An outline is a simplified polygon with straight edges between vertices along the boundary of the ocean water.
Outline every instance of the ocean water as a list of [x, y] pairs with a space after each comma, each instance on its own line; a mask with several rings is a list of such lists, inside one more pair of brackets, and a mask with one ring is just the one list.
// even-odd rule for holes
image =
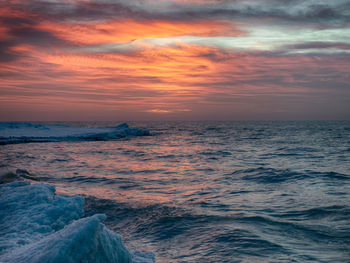
[[[131, 122], [129, 126], [148, 129], [152, 136], [137, 136], [101, 141], [67, 141], [20, 143], [0, 145], [0, 155], [1, 165], [24, 170], [41, 181], [54, 185], [59, 193], [83, 195], [86, 199], [85, 206], [86, 216], [101, 213], [107, 214], [106, 225], [121, 235], [127, 247], [153, 252], [160, 263], [175, 262], [350, 262], [350, 121], [266, 122]], [[106, 127], [120, 123], [65, 122], [60, 124], [84, 127]]]

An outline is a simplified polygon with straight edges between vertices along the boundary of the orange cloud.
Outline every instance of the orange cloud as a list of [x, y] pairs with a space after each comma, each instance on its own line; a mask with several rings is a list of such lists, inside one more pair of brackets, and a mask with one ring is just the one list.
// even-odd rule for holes
[[[111, 119], [126, 116], [130, 118], [137, 118], [143, 114], [162, 116], [201, 116], [213, 118], [219, 114], [224, 117], [233, 114], [239, 115], [278, 111], [289, 110], [294, 107], [295, 98], [315, 98], [325, 95], [329, 90], [312, 89], [312, 84], [327, 71], [330, 79], [333, 75], [345, 75], [348, 62], [329, 58], [317, 58], [298, 56], [272, 56], [237, 53], [199, 46], [184, 44], [176, 48], [162, 47], [146, 49], [140, 52], [126, 55], [120, 54], [80, 54], [61, 52], [50, 52], [33, 48], [25, 50], [31, 57], [23, 57], [15, 64], [2, 64], [1, 110], [3, 114], [14, 114], [14, 112], [27, 112], [33, 114], [42, 114], [47, 111], [53, 116], [67, 116], [78, 119], [79, 114], [70, 112], [83, 112], [97, 119]], [[213, 110], [217, 115], [210, 115]]]
[[110, 43], [126, 43], [137, 39], [150, 38], [156, 38], [173, 37], [186, 35], [201, 36], [216, 36], [225, 35], [236, 36], [242, 34], [234, 25], [233, 23], [223, 20], [205, 21], [200, 21], [188, 23], [184, 22], [173, 22], [161, 20], [147, 20], [149, 21], [124, 19], [125, 20], [111, 21], [105, 23], [83, 24], [62, 24], [44, 23], [39, 25], [38, 28], [52, 32], [61, 38], [79, 45], [103, 44]]
[[156, 113], [161, 113], [159, 114], [166, 113], [170, 113], [171, 111], [170, 110], [158, 109], [150, 109], [152, 110], [148, 110], [145, 112]]

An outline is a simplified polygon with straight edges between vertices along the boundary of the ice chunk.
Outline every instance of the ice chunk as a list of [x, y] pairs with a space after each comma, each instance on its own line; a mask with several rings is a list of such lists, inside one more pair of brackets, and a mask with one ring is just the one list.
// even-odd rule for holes
[[83, 199], [78, 196], [55, 195], [55, 188], [46, 184], [31, 184], [24, 182], [16, 182], [0, 186], [0, 242], [0, 252], [41, 239], [44, 236], [60, 229], [72, 221], [81, 217], [83, 213]]
[[119, 263], [123, 262], [146, 263], [155, 262], [153, 253], [131, 252], [124, 246], [119, 235], [109, 230], [101, 221], [105, 219], [105, 215], [99, 214], [85, 218], [80, 218], [83, 213], [83, 198], [78, 196], [56, 195], [54, 187], [46, 184], [29, 184], [29, 182], [21, 181], [0, 186], [0, 262], [24, 262], [29, 263], [50, 262], [54, 263], [63, 262], [106, 262]]
[[4, 256], [2, 260], [6, 262], [53, 262], [64, 262], [68, 263], [85, 262], [94, 262], [98, 263], [113, 262], [131, 262], [131, 256], [129, 252], [123, 245], [119, 236], [107, 229], [104, 225], [99, 222], [106, 217], [103, 215], [94, 215], [94, 216], [77, 220], [60, 230], [37, 241], [10, 252]]

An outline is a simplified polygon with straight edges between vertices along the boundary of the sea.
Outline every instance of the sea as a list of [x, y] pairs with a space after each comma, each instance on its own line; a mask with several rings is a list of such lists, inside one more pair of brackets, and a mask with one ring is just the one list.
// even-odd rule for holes
[[[58, 194], [80, 195], [85, 198], [84, 210], [86, 216], [104, 212], [108, 217], [103, 223], [119, 234], [128, 248], [153, 252], [158, 263], [182, 262], [350, 262], [350, 121], [192, 121], [160, 121], [156, 122], [128, 122], [130, 127], [150, 130], [150, 136], [131, 136], [101, 140], [69, 140], [16, 143], [0, 145], [0, 155], [1, 165], [18, 169], [45, 183], [55, 186]], [[58, 125], [93, 128], [117, 125], [121, 122], [40, 122], [41, 125]]]

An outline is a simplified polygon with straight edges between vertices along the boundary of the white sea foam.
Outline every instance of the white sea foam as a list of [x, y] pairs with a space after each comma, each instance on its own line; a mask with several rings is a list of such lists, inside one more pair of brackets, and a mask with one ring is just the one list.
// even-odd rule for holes
[[8, 123], [0, 123], [0, 143], [4, 144], [11, 143], [48, 141], [65, 141], [88, 140], [110, 140], [128, 136], [141, 136], [151, 134], [148, 130], [143, 129], [129, 128], [128, 124], [124, 123], [115, 127], [95, 128], [79, 127], [75, 127], [60, 125], [46, 125], [17, 122], [12, 122]]
[[90, 217], [82, 218], [83, 212], [83, 198], [79, 196], [55, 195], [55, 187], [45, 184], [31, 184], [27, 182], [15, 182], [0, 186], [0, 262], [24, 262], [28, 263], [45, 262], [73, 262], [119, 262], [133, 262], [138, 263], [145, 262], [155, 262], [153, 253], [130, 252], [123, 244], [119, 235], [111, 231], [100, 221], [107, 217], [101, 213]]

